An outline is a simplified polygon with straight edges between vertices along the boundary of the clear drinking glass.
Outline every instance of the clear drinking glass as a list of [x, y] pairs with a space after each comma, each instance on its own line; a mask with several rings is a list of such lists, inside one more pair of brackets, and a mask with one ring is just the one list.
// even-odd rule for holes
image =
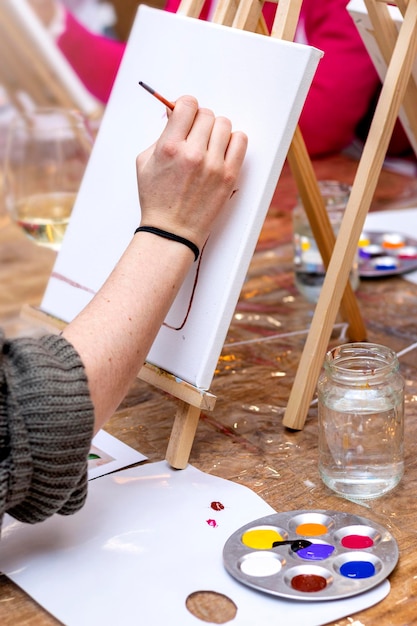
[[[325, 276], [326, 271], [303, 205], [300, 198], [293, 211], [294, 275], [295, 284], [299, 292], [310, 302], [317, 302]], [[349, 199], [351, 189], [349, 185], [337, 181], [327, 180], [317, 181], [334, 233], [338, 234], [346, 206]], [[355, 256], [350, 275], [350, 282], [352, 287], [355, 291], [359, 285], [358, 258]]]
[[395, 352], [385, 346], [369, 343], [353, 343], [340, 346], [328, 352], [325, 358], [324, 369], [318, 381], [319, 457], [319, 470], [324, 483], [340, 495], [356, 500], [377, 498], [392, 489], [400, 482], [404, 469], [403, 449], [404, 431], [404, 382], [399, 372], [399, 364]]
[[75, 200], [92, 148], [93, 138], [85, 118], [78, 111], [53, 108], [40, 108], [16, 116], [10, 125], [6, 145], [4, 167], [5, 204], [12, 218], [35, 243], [57, 250], [62, 242]]

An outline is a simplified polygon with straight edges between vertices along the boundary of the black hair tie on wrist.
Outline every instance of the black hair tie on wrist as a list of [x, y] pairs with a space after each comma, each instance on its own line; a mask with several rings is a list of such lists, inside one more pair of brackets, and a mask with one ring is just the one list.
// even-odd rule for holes
[[197, 260], [200, 254], [200, 251], [196, 244], [187, 239], [170, 232], [155, 227], [149, 226], [139, 226], [135, 231], [134, 235], [139, 232], [147, 232], [182, 244], [188, 247], [193, 253], [195, 257], [194, 261], [198, 261]]

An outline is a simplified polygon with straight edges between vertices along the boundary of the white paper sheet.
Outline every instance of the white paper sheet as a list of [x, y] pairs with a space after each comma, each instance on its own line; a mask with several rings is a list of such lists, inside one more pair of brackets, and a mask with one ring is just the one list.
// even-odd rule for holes
[[137, 84], [142, 80], [172, 101], [183, 94], [195, 94], [200, 104], [230, 118], [234, 128], [245, 131], [249, 138], [248, 150], [238, 188], [215, 227], [204, 250], [197, 281], [197, 262], [193, 267], [166, 320], [171, 327], [163, 326], [148, 356], [148, 361], [200, 388], [209, 388], [251, 258], [315, 70], [322, 53], [313, 48], [154, 9], [141, 5], [138, 12], [82, 185], [65, 239], [42, 302], [42, 309], [68, 322], [86, 305], [107, 277], [130, 240], [139, 221], [139, 214], [135, 164], [136, 155], [156, 141], [166, 123], [165, 107]]
[[147, 459], [143, 454], [128, 446], [105, 431], [101, 430], [93, 437], [88, 463], [88, 479], [91, 480], [104, 475], [143, 461]]
[[[71, 517], [55, 517], [35, 526], [24, 525], [7, 518], [3, 528], [0, 555], [0, 569], [57, 618], [67, 626], [90, 626], [92, 622], [105, 626], [169, 625], [196, 626], [203, 623], [186, 609], [185, 601], [189, 594], [203, 590], [223, 593], [237, 605], [237, 616], [229, 623], [234, 626], [271, 626], [281, 624], [296, 626], [318, 626], [369, 607], [384, 598], [390, 592], [388, 580], [366, 593], [345, 600], [308, 603], [284, 600], [255, 591], [239, 583], [227, 574], [222, 562], [222, 550], [227, 539], [236, 529], [250, 521], [274, 512], [272, 508], [253, 492], [245, 487], [201, 472], [191, 466], [181, 471], [172, 470], [165, 461], [145, 465], [102, 477], [90, 483], [88, 500], [83, 510]], [[218, 512], [210, 505], [219, 501], [225, 508]]]

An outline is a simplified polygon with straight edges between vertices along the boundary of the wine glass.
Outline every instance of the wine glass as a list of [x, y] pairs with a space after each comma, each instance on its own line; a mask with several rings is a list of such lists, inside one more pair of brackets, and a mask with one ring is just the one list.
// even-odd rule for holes
[[34, 110], [17, 115], [11, 123], [6, 144], [4, 168], [5, 205], [11, 216], [29, 238], [39, 245], [58, 250], [62, 242], [85, 169], [92, 149], [93, 137], [85, 117], [77, 111], [54, 108], [39, 108]]

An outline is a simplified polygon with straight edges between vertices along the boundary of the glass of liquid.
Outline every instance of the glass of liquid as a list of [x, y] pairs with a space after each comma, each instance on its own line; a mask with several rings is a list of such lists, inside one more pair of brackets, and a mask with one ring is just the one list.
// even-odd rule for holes
[[369, 343], [352, 343], [340, 346], [328, 352], [325, 358], [324, 368], [318, 382], [319, 452], [319, 469], [323, 482], [338, 494], [354, 500], [372, 499], [383, 495], [395, 487], [401, 479], [404, 469], [403, 447], [404, 443], [404, 381], [399, 372], [399, 364], [395, 352], [385, 346]]
[[[317, 303], [324, 280], [326, 271], [316, 242], [314, 237], [302, 202], [299, 197], [298, 202], [293, 211], [294, 276], [295, 285], [300, 293], [310, 302]], [[334, 180], [320, 180], [318, 184], [335, 237], [338, 234], [349, 197], [351, 189], [349, 185]], [[359, 285], [358, 260], [357, 255], [355, 255], [349, 278], [352, 287], [355, 291]]]
[[56, 250], [60, 247], [69, 221], [75, 200], [92, 148], [93, 136], [84, 117], [78, 111], [54, 108], [40, 108], [16, 116], [11, 123], [7, 137], [3, 172], [4, 178], [6, 208], [13, 219], [30, 239], [37, 244]]

